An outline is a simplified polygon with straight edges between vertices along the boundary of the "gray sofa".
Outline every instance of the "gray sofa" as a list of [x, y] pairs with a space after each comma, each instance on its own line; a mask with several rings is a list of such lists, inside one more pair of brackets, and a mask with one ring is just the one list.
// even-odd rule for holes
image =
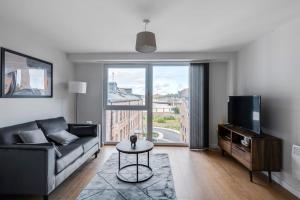
[[[98, 132], [97, 125], [79, 124], [67, 124], [63, 117], [62, 117], [43, 120], [39, 120], [17, 125], [1, 128], [0, 129], [0, 200], [2, 195], [41, 195], [44, 199], [48, 199], [48, 195], [56, 188], [77, 169], [93, 155], [96, 157], [100, 150], [100, 138]], [[21, 144], [21, 140], [18, 136], [18, 132], [22, 130], [26, 131], [38, 129], [39, 127], [45, 135], [55, 131], [66, 130], [79, 137], [75, 142], [65, 146], [57, 146], [63, 157], [58, 158], [55, 154], [54, 146], [50, 143], [40, 144]]]

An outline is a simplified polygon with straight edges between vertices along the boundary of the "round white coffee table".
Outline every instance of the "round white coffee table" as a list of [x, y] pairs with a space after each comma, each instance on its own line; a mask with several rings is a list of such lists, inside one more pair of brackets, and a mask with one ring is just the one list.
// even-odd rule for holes
[[[150, 158], [149, 152], [153, 149], [153, 143], [149, 141], [145, 140], [137, 140], [135, 149], [134, 147], [133, 149], [129, 140], [124, 140], [122, 141], [116, 145], [116, 149], [118, 150], [119, 157], [118, 155], [118, 161], [119, 169], [118, 167], [117, 177], [118, 179], [128, 183], [137, 183], [145, 181], [150, 179], [153, 175], [153, 171], [149, 164]], [[136, 166], [136, 180], [134, 181], [126, 179], [120, 175], [120, 172], [124, 169], [132, 166]], [[128, 154], [136, 154], [136, 163], [127, 165], [121, 167], [121, 153]], [[151, 173], [147, 176], [142, 179], [139, 179], [139, 167], [144, 167], [149, 169]], [[142, 153], [147, 153], [147, 165], [139, 163], [139, 157], [137, 156]]]

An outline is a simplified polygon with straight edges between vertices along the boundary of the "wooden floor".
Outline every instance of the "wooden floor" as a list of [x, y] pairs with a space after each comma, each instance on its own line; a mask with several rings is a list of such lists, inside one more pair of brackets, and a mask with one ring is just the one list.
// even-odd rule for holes
[[[267, 178], [261, 174], [255, 174], [253, 183], [249, 182], [248, 171], [241, 165], [228, 156], [222, 157], [219, 151], [191, 151], [185, 147], [155, 147], [153, 153], [168, 153], [170, 158], [177, 198], [179, 200], [248, 200], [286, 200], [299, 199], [275, 183], [268, 183]], [[109, 157], [112, 153], [116, 152], [114, 146], [105, 146], [101, 151], [97, 159], [92, 159], [76, 172], [50, 195], [50, 200], [71, 200], [75, 199], [81, 191]], [[15, 198], [8, 199], [32, 199], [37, 200], [41, 198], [37, 197]]]

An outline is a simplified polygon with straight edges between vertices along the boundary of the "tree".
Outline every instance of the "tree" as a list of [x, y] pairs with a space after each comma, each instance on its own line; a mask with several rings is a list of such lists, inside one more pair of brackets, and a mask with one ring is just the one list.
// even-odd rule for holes
[[176, 108], [172, 108], [172, 110], [175, 114], [179, 114], [180, 112], [180, 111], [178, 107], [174, 107]]

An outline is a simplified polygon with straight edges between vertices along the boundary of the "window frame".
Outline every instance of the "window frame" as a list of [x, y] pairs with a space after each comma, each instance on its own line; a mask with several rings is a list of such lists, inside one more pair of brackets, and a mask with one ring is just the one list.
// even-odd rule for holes
[[[102, 127], [104, 141], [104, 144], [115, 145], [121, 141], [106, 141], [106, 111], [114, 110], [119, 112], [123, 110], [140, 111], [146, 111], [147, 121], [146, 128], [147, 126], [147, 132], [146, 139], [153, 142], [153, 135], [151, 134], [153, 131], [152, 123], [153, 119], [153, 77], [153, 68], [156, 66], [166, 66], [164, 67], [173, 66], [190, 66], [190, 62], [183, 62], [179, 61], [177, 62], [138, 62], [134, 63], [130, 62], [117, 63], [108, 62], [103, 65], [103, 71], [102, 81], [103, 87], [102, 94], [102, 109], [103, 107], [102, 122], [103, 126]], [[145, 75], [145, 105], [107, 105], [108, 73], [109, 68], [146, 68]], [[188, 147], [188, 141], [185, 143], [172, 142], [164, 143], [163, 142], [157, 143], [153, 143], [157, 146], [177, 146]], [[120, 119], [117, 119], [117, 122], [120, 122]]]

